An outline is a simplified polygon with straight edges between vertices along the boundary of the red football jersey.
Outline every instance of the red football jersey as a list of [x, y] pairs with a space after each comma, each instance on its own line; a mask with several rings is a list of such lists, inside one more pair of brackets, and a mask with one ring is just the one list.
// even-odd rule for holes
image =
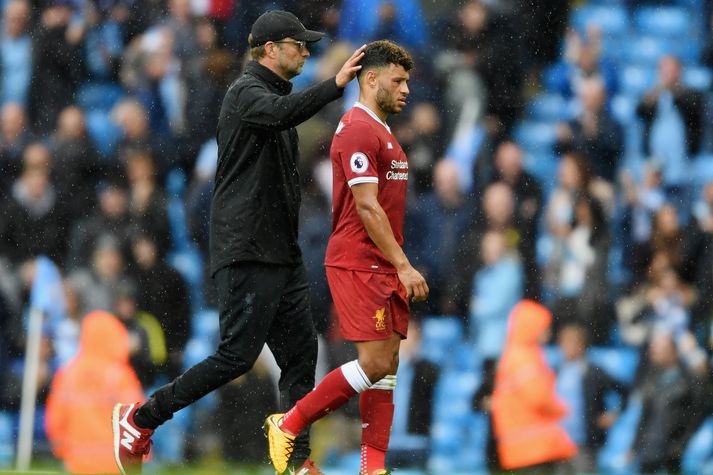
[[333, 178], [332, 232], [327, 247], [325, 265], [348, 269], [384, 273], [395, 273], [395, 269], [371, 239], [357, 213], [354, 199], [349, 187], [362, 183], [378, 183], [378, 201], [388, 217], [394, 236], [399, 245], [403, 245], [403, 229], [408, 173], [408, 165], [406, 156], [387, 124], [380, 120], [376, 114], [358, 102], [342, 118], [335, 133], [330, 150]]

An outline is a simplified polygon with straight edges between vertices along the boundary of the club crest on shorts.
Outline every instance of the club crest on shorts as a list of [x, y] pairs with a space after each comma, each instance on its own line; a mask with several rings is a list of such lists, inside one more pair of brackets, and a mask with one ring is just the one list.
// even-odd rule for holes
[[358, 173], [363, 173], [367, 170], [369, 165], [367, 156], [361, 152], [355, 152], [350, 159], [350, 166], [353, 172]]
[[382, 308], [378, 309], [373, 317], [375, 321], [375, 327], [376, 331], [385, 331], [386, 329], [385, 318], [385, 309], [383, 306]]

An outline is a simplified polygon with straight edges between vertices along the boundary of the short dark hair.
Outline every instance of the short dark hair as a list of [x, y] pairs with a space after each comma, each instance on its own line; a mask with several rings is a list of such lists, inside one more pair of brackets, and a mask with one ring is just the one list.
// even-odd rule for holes
[[376, 68], [385, 67], [391, 64], [402, 66], [406, 71], [410, 71], [414, 67], [414, 63], [413, 59], [406, 49], [388, 40], [379, 40], [368, 44], [364, 51], [364, 55], [359, 64], [363, 67], [358, 72], [359, 77], [364, 72], [370, 69]]

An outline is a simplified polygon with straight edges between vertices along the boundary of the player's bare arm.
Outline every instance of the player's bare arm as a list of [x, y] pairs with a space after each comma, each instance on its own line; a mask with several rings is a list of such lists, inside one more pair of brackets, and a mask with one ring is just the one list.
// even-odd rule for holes
[[395, 239], [390, 223], [386, 214], [378, 201], [378, 184], [372, 183], [364, 183], [352, 186], [351, 190], [355, 201], [357, 212], [370, 238], [387, 259], [393, 264], [397, 271], [399, 279], [406, 289], [408, 298], [417, 301], [422, 301], [427, 298], [429, 291], [428, 286], [424, 278], [410, 263], [404, 252]]

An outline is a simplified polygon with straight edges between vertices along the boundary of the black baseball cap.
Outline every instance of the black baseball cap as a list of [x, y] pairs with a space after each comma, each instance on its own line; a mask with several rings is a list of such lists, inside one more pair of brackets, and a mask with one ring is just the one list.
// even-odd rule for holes
[[306, 29], [305, 27], [295, 15], [287, 11], [273, 10], [262, 14], [254, 23], [251, 30], [251, 37], [250, 46], [253, 47], [259, 46], [269, 41], [278, 41], [288, 37], [301, 41], [312, 42], [318, 41], [326, 35], [324, 33]]

